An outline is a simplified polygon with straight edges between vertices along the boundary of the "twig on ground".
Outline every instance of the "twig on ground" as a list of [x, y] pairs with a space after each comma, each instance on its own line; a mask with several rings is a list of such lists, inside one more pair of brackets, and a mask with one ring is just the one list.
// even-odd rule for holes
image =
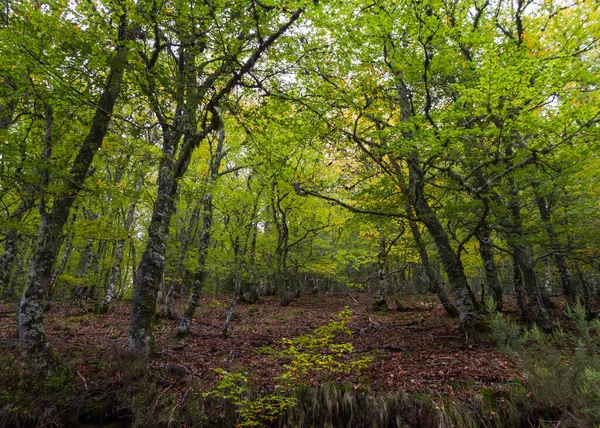
[[78, 371], [75, 372], [78, 374], [78, 375], [82, 380], [84, 384], [86, 390], [90, 389], [88, 387], [88, 386], [87, 382], [83, 375]]
[[170, 385], [162, 391], [161, 392], [157, 397], [151, 411], [150, 410], [150, 414], [153, 414], [158, 404], [159, 399], [161, 398], [163, 394], [167, 392], [173, 385]]

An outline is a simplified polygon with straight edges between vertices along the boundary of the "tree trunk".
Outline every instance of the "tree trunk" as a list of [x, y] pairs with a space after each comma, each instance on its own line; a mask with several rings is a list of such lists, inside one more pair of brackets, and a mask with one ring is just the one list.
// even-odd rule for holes
[[[114, 292], [118, 281], [121, 275], [122, 264], [126, 240], [125, 238], [118, 240], [115, 258], [106, 292], [99, 310], [100, 313], [104, 313], [108, 312], [109, 307], [114, 297]], [[129, 233], [132, 225], [136, 206], [135, 202], [131, 202], [124, 225], [124, 232]]]
[[482, 261], [484, 269], [486, 283], [490, 290], [492, 290], [494, 301], [496, 305], [496, 309], [501, 312], [503, 308], [503, 292], [499, 281], [498, 270], [494, 258], [494, 252], [492, 244], [490, 229], [488, 223], [484, 220], [480, 226], [479, 231], [476, 235], [479, 245], [479, 251]]
[[507, 235], [507, 241], [512, 249], [515, 260], [522, 273], [523, 283], [535, 315], [535, 320], [539, 327], [545, 331], [551, 331], [553, 328], [553, 321], [546, 305], [544, 299], [536, 274], [533, 260], [530, 249], [526, 246], [520, 243], [519, 240], [523, 232], [519, 202], [517, 201], [518, 191], [511, 179], [509, 180], [510, 192], [508, 207], [510, 218], [510, 229]]
[[178, 327], [178, 336], [183, 337], [189, 334], [189, 328], [197, 307], [199, 298], [203, 288], [206, 277], [206, 260], [211, 238], [213, 212], [212, 195], [212, 188], [219, 176], [219, 171], [224, 155], [223, 148], [225, 136], [224, 123], [219, 123], [219, 133], [214, 153], [212, 152], [209, 167], [209, 176], [207, 182], [207, 188], [203, 200], [202, 229], [200, 238], [198, 262], [192, 286], [192, 291], [187, 303], [183, 318], [182, 318]]
[[[20, 232], [16, 229], [12, 229], [7, 232], [5, 240], [4, 252], [0, 258], [0, 292], [4, 290], [8, 285], [13, 266], [15, 262], [19, 247], [22, 241]], [[24, 199], [10, 217], [12, 221], [20, 222], [23, 217], [33, 206], [33, 200], [28, 199]]]
[[57, 194], [50, 213], [43, 213], [28, 278], [19, 304], [18, 315], [18, 332], [22, 358], [32, 372], [48, 375], [52, 370], [56, 360], [50, 350], [50, 345], [46, 336], [43, 318], [43, 305], [44, 295], [52, 276], [52, 268], [59, 250], [58, 245], [63, 228], [67, 220], [72, 206], [88, 174], [92, 161], [106, 134], [119, 91], [125, 67], [127, 53], [125, 13], [123, 15], [119, 28], [118, 46], [115, 53], [115, 60], [112, 64], [103, 93], [100, 98], [90, 130], [75, 158], [64, 190]]
[[540, 288], [530, 252], [528, 248], [522, 245], [513, 245], [515, 259], [523, 275], [523, 281], [529, 300], [534, 312], [536, 324], [543, 330], [549, 333], [553, 328], [553, 322], [547, 308]]
[[[436, 293], [442, 305], [448, 314], [452, 317], [458, 317], [459, 315], [457, 309], [450, 300], [444, 289], [438, 276], [431, 265], [429, 257], [416, 222], [412, 221], [409, 221], [409, 225], [419, 253], [424, 270], [429, 280], [429, 288], [431, 292]], [[409, 214], [412, 217], [412, 208]]]
[[572, 307], [577, 304], [578, 295], [577, 290], [573, 283], [572, 278], [557, 235], [551, 223], [550, 209], [547, 202], [546, 198], [537, 195], [536, 201], [543, 223], [550, 241], [551, 247], [554, 252], [554, 259], [559, 271], [563, 293], [567, 300], [567, 303]]
[[515, 255], [513, 249], [513, 282], [515, 294], [519, 311], [520, 317], [525, 320], [529, 319], [529, 312], [525, 293], [523, 287], [523, 280], [521, 271]]
[[83, 309], [83, 301], [86, 295], [86, 291], [89, 285], [89, 277], [88, 273], [90, 266], [92, 257], [93, 241], [89, 240], [81, 252], [79, 260], [79, 264], [76, 272], [77, 278], [77, 282], [71, 293], [74, 300], [76, 300], [80, 308]]
[[387, 287], [387, 279], [385, 271], [385, 267], [387, 259], [387, 247], [385, 235], [381, 227], [381, 223], [378, 226], [379, 232], [378, 272], [378, 285], [372, 307], [377, 311], [385, 311], [389, 310], [385, 294]]
[[[66, 267], [73, 247], [71, 237], [67, 236], [65, 240], [65, 247], [60, 261], [54, 271], [51, 278], [49, 288], [49, 294], [53, 294], [54, 287], [58, 280], [58, 278], [62, 273]], [[66, 292], [65, 287], [62, 288], [61, 295], [64, 299]]]
[[16, 264], [9, 289], [6, 292], [6, 297], [11, 298], [14, 296], [17, 285], [21, 283], [21, 278], [25, 277], [26, 275], [25, 269], [28, 264], [29, 259], [28, 254], [27, 248], [21, 255], [16, 262]]
[[146, 355], [150, 352], [153, 345], [153, 322], [156, 308], [157, 298], [165, 265], [170, 221], [175, 209], [177, 190], [177, 185], [174, 175], [174, 158], [178, 136], [173, 136], [170, 130], [165, 126], [164, 132], [163, 155], [160, 165], [158, 183], [158, 193], [148, 231], [148, 242], [136, 272], [134, 284], [134, 293], [128, 340], [128, 346], [129, 350]]
[[[207, 135], [223, 125], [216, 111], [224, 97], [229, 94], [244, 76], [253, 69], [262, 55], [300, 16], [302, 9], [297, 9], [295, 13], [271, 35], [262, 41], [237, 70], [223, 69], [222, 73], [231, 72], [229, 76], [216, 73], [210, 75], [201, 85], [198, 81], [198, 70], [195, 52], [202, 49], [199, 44], [195, 46], [190, 42], [190, 49], [181, 48], [178, 64], [180, 71], [178, 89], [180, 99], [175, 107], [174, 123], [168, 123], [161, 107], [155, 104], [154, 92], [148, 94], [154, 110], [163, 130], [163, 156], [161, 160], [158, 178], [158, 193], [148, 231], [148, 243], [141, 259], [135, 278], [134, 293], [128, 340], [128, 350], [141, 354], [147, 355], [153, 345], [153, 321], [158, 290], [165, 264], [170, 221], [175, 209], [175, 203], [178, 195], [177, 188], [178, 180], [183, 177], [189, 165], [193, 151]], [[226, 78], [223, 86], [211, 96], [209, 101], [201, 108], [200, 101], [209, 89], [214, 89], [216, 78]], [[209, 123], [202, 122], [202, 130], [198, 131], [198, 111], [203, 113], [205, 120], [209, 118], [208, 112], [212, 113], [212, 118]], [[180, 137], [184, 137], [176, 162], [175, 155]], [[151, 69], [146, 77], [151, 80]], [[152, 81], [150, 87], [157, 83]]]
[[[189, 246], [197, 228], [198, 220], [200, 216], [200, 207], [197, 203], [193, 210], [186, 228], [185, 227], [181, 239], [181, 249], [179, 258], [177, 264], [175, 278], [171, 283], [167, 297], [167, 305], [169, 305], [170, 298], [174, 295], [176, 296], [181, 293], [181, 285], [184, 281], [185, 269], [185, 260]], [[166, 311], [170, 313], [170, 310]]]
[[440, 259], [448, 277], [455, 298], [460, 321], [467, 334], [472, 333], [477, 322], [478, 318], [476, 302], [467, 280], [462, 263], [453, 250], [445, 230], [436, 215], [430, 207], [425, 197], [424, 188], [424, 178], [416, 159], [409, 159], [409, 168], [410, 189], [412, 190], [414, 208], [419, 218], [426, 226], [436, 245]]
[[187, 303], [183, 318], [182, 318], [178, 327], [178, 336], [182, 337], [189, 334], [189, 328], [198, 304], [198, 302], [204, 283], [206, 276], [206, 258], [209, 246], [212, 226], [212, 194], [207, 192], [204, 197], [203, 204], [203, 223], [200, 239], [198, 265], [194, 276], [194, 280], [190, 297]]
[[[448, 314], [452, 317], [458, 317], [458, 311], [447, 295], [438, 276], [431, 265], [428, 253], [417, 224], [415, 220], [409, 220], [409, 227], [421, 259], [422, 265], [429, 280], [429, 287], [430, 291], [437, 294], [442, 305]], [[396, 179], [400, 189], [406, 198], [405, 207], [406, 214], [410, 219], [415, 217], [412, 205], [410, 200], [411, 194], [402, 173], [399, 163], [395, 158], [391, 158], [390, 160], [396, 174]], [[401, 275], [405, 278], [404, 268]], [[405, 115], [409, 114], [407, 111]]]

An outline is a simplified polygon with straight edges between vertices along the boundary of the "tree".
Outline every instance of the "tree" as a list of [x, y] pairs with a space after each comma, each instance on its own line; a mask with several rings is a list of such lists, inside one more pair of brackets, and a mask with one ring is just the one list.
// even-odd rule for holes
[[[211, 133], [217, 131], [220, 122], [218, 109], [233, 89], [241, 83], [242, 79], [253, 72], [262, 56], [301, 16], [303, 8], [299, 7], [289, 15], [278, 8], [259, 4], [255, 14], [249, 16], [245, 11], [255, 3], [238, 4], [234, 10], [225, 4], [212, 7], [174, 4], [163, 11], [148, 11], [149, 18], [153, 20], [154, 46], [146, 52], [141, 52], [144, 64], [142, 88], [161, 128], [163, 149], [158, 178], [158, 192], [148, 232], [148, 242], [137, 270], [128, 342], [129, 350], [148, 355], [153, 341], [152, 324], [158, 291], [165, 265], [169, 226], [178, 192], [178, 183], [187, 170], [193, 150]], [[171, 85], [169, 76], [156, 70], [167, 66], [172, 59], [176, 78]], [[175, 44], [183, 46], [176, 52], [172, 48]], [[226, 24], [224, 29], [219, 28], [222, 21]], [[163, 96], [170, 101], [163, 102]]]
[[[51, 280], [53, 263], [57, 258], [61, 233], [70, 213], [71, 208], [87, 177], [94, 157], [108, 131], [108, 127], [120, 90], [126, 65], [129, 41], [133, 41], [134, 33], [130, 30], [128, 17], [123, 5], [116, 6], [108, 13], [114, 17], [118, 27], [113, 30], [115, 50], [105, 57], [98, 71], [106, 73], [104, 83], [98, 90], [97, 100], [91, 104], [95, 107], [93, 118], [89, 122], [89, 130], [86, 136], [78, 145], [74, 146], [76, 155], [64, 176], [65, 180], [59, 189], [55, 189], [50, 209], [48, 195], [42, 194], [39, 205], [41, 220], [37, 240], [34, 248], [29, 275], [19, 304], [18, 317], [19, 340], [23, 359], [32, 371], [43, 373], [52, 370], [54, 360], [45, 333], [43, 318], [43, 300]], [[61, 7], [44, 9], [35, 9], [23, 17], [21, 30], [28, 34], [43, 25], [56, 26], [58, 20], [69, 12]], [[49, 164], [53, 148], [54, 130], [54, 117], [53, 100], [44, 101], [47, 107], [45, 115], [46, 123], [45, 147], [43, 157], [45, 164]], [[56, 38], [44, 53], [48, 55], [48, 59], [54, 59], [50, 55], [63, 48], [68, 41], [62, 37], [67, 35], [57, 31]], [[62, 83], [59, 78], [49, 74], [44, 92], [50, 92]], [[24, 55], [35, 62], [42, 63], [46, 60], [34, 54], [30, 47], [20, 44]], [[50, 181], [48, 167], [42, 179], [42, 188], [47, 187]], [[93, 19], [98, 19], [98, 25], [105, 25], [104, 17], [94, 11]], [[79, 41], [84, 44], [90, 41], [82, 37]], [[67, 20], [68, 25], [76, 25]]]

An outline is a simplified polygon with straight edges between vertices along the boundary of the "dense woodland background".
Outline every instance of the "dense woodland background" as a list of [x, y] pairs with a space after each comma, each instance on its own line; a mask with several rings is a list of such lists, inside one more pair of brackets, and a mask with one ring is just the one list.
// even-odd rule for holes
[[466, 344], [475, 344], [488, 323], [485, 312], [499, 310], [549, 334], [560, 325], [556, 304], [582, 309], [588, 321], [595, 317], [600, 289], [600, 60], [600, 6], [596, 1], [467, 0], [284, 1], [275, 0], [207, 1], [152, 0], [4, 1], [0, 15], [0, 294], [5, 303], [16, 302], [19, 362], [35, 375], [55, 375], [63, 357], [46, 335], [45, 314], [63, 303], [109, 317], [117, 303], [121, 314], [128, 312], [127, 350], [143, 356], [162, 351], [154, 339], [158, 316], [170, 320], [169, 331], [180, 338], [188, 336], [203, 293], [225, 295], [219, 335], [228, 336], [239, 304], [276, 296], [284, 307], [305, 294], [370, 292], [360, 302], [367, 312], [412, 308], [436, 295], [449, 317], [456, 317]]

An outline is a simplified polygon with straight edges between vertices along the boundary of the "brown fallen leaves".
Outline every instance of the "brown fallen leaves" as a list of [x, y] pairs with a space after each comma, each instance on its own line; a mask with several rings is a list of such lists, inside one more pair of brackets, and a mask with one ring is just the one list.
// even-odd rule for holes
[[[278, 299], [265, 298], [257, 305], [237, 305], [229, 339], [220, 335], [221, 321], [227, 306], [227, 297], [203, 296], [198, 313], [192, 325], [189, 337], [183, 340], [175, 338], [176, 320], [160, 320], [157, 324], [156, 338], [158, 351], [149, 364], [164, 373], [164, 388], [187, 389], [183, 378], [193, 378], [200, 389], [211, 389], [216, 379], [213, 369], [242, 370], [256, 380], [260, 388], [269, 389], [282, 371], [283, 362], [258, 351], [265, 346], [278, 347], [280, 338], [290, 338], [307, 333], [329, 321], [331, 317], [347, 306], [353, 311], [351, 324], [352, 336], [340, 338], [353, 344], [355, 352], [374, 357], [370, 367], [363, 373], [337, 375], [329, 380], [365, 386], [377, 391], [403, 390], [407, 391], [426, 390], [435, 394], [452, 396], [467, 394], [474, 388], [498, 389], [509, 380], [519, 376], [515, 362], [495, 351], [489, 339], [482, 337], [473, 345], [467, 345], [459, 332], [456, 321], [447, 317], [441, 306], [429, 296], [405, 296], [404, 300], [407, 311], [382, 314], [367, 312], [371, 296], [366, 294], [302, 296], [287, 307], [281, 307]], [[53, 346], [62, 359], [72, 365], [83, 387], [87, 389], [91, 379], [97, 385], [101, 384], [101, 378], [108, 375], [102, 369], [124, 357], [130, 302], [119, 302], [105, 316], [85, 312], [68, 302], [56, 302], [46, 316], [47, 333]], [[17, 341], [13, 317], [0, 317], [1, 352], [17, 353]], [[118, 382], [120, 374], [117, 370], [106, 383]], [[10, 313], [11, 305], [0, 305], [0, 312]], [[185, 302], [177, 302], [174, 308], [179, 309]], [[306, 383], [316, 383], [316, 379], [306, 379]]]

